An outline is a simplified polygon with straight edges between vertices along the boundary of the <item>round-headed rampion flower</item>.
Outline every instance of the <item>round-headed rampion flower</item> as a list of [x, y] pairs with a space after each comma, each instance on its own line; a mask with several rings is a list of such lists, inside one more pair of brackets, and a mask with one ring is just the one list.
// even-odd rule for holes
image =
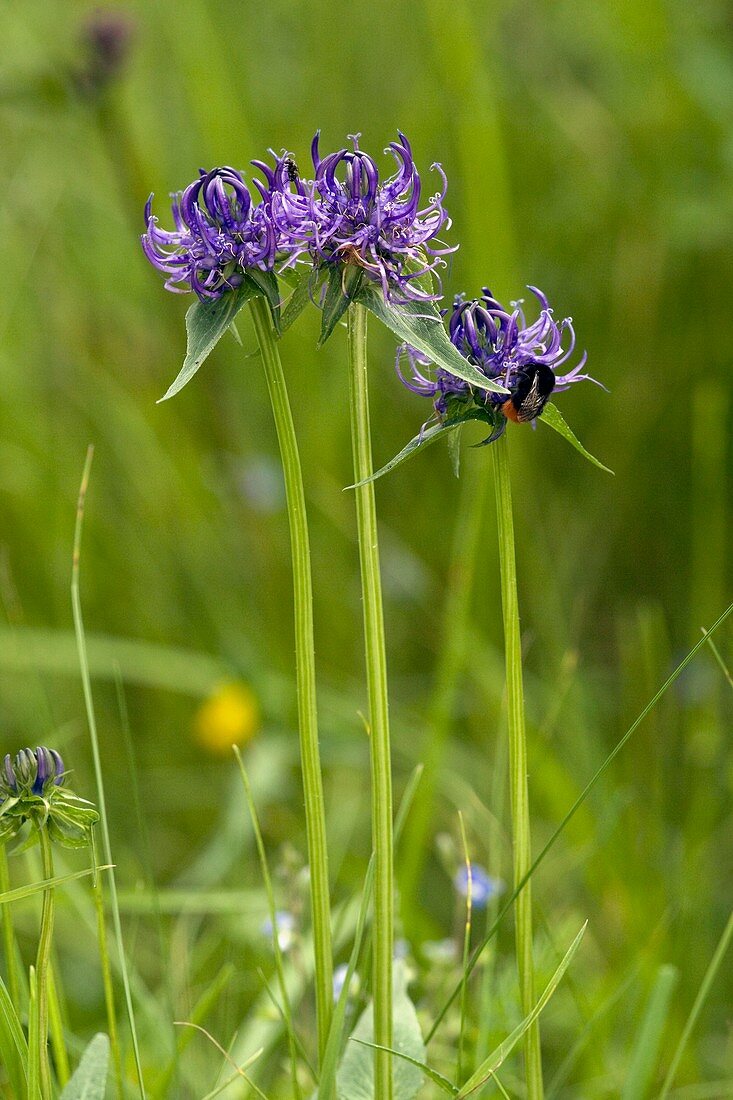
[[[484, 410], [487, 420], [495, 422], [495, 430], [486, 442], [491, 442], [503, 433], [508, 419], [518, 422], [532, 422], [540, 414], [551, 394], [565, 391], [575, 382], [594, 379], [584, 372], [586, 353], [571, 369], [566, 366], [575, 349], [576, 338], [571, 318], [556, 322], [546, 297], [539, 289], [528, 287], [540, 302], [540, 317], [531, 324], [527, 323], [521, 302], [513, 303], [510, 313], [485, 288], [481, 299], [466, 300], [463, 295], [456, 296], [448, 325], [450, 339], [463, 356], [491, 380], [497, 381], [510, 391], [510, 396], [477, 389], [439, 367], [432, 377], [428, 372], [430, 361], [415, 349], [403, 343], [397, 351], [397, 372], [404, 385], [414, 392], [432, 398], [437, 419], [444, 420], [473, 408]], [[407, 357], [410, 367], [409, 378], [402, 370], [402, 357]]]
[[[471, 864], [470, 882], [471, 902], [474, 909], [480, 910], [485, 908], [490, 900], [503, 892], [505, 888], [503, 882], [489, 875], [485, 868], [477, 864]], [[454, 886], [457, 892], [464, 898], [468, 896], [469, 888], [469, 880], [468, 869], [464, 863], [459, 869], [454, 878]]]
[[98, 819], [98, 814], [91, 804], [75, 795], [64, 786], [66, 773], [62, 758], [57, 751], [43, 747], [23, 749], [13, 759], [8, 753], [4, 758], [0, 774], [0, 843], [15, 836], [26, 821], [32, 821], [40, 828], [47, 827], [50, 837], [69, 847], [80, 847], [88, 842], [90, 828]]
[[440, 233], [451, 225], [443, 204], [448, 182], [440, 165], [432, 165], [441, 178], [441, 186], [424, 207], [420, 206], [422, 185], [407, 138], [403, 134], [386, 149], [396, 160], [396, 172], [381, 183], [375, 159], [359, 148], [358, 135], [351, 136], [353, 150], [345, 149], [320, 157], [318, 132], [312, 142], [314, 181], [299, 181], [286, 189], [281, 184], [274, 189], [273, 216], [281, 242], [293, 257], [308, 253], [316, 265], [352, 264], [360, 267], [368, 278], [380, 284], [386, 299], [429, 301], [440, 299], [441, 292], [426, 286], [426, 277], [437, 274], [437, 269], [445, 263], [444, 256], [456, 250], [437, 241]]
[[220, 297], [225, 291], [241, 284], [247, 267], [269, 270], [274, 266], [276, 246], [275, 233], [266, 204], [254, 207], [249, 189], [241, 174], [232, 168], [222, 167], [204, 172], [182, 192], [173, 196], [172, 213], [175, 228], [172, 232], [161, 229], [152, 213], [152, 194], [146, 204], [145, 215], [147, 229], [141, 238], [143, 249], [150, 262], [166, 276], [165, 288], [178, 293], [194, 292], [202, 299]]

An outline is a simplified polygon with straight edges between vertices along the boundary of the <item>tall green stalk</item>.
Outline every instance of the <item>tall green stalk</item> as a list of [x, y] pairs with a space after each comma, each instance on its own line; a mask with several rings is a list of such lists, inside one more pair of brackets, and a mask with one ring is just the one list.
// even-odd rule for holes
[[[505, 435], [492, 445], [495, 480], [506, 666], [510, 785], [513, 846], [513, 872], [515, 888], [531, 868], [531, 849], [527, 770], [527, 756], [519, 611], [517, 591], [515, 549], [507, 439]], [[531, 892], [531, 882], [528, 881], [516, 899], [515, 935], [521, 1002], [525, 1016], [535, 1005]], [[528, 1100], [542, 1100], [543, 1088], [539, 1024], [536, 1020], [526, 1032], [524, 1043], [525, 1068]]]
[[295, 431], [282, 367], [268, 306], [262, 297], [251, 299], [250, 307], [259, 344], [272, 406], [284, 474], [290, 532], [293, 569], [296, 648], [296, 672], [301, 755], [310, 875], [319, 1059], [323, 1060], [329, 1031], [333, 1005], [333, 973], [326, 824], [318, 736], [310, 551], [303, 481]]
[[[393, 840], [392, 791], [386, 657], [374, 485], [370, 482], [355, 489], [363, 604], [366, 668], [370, 723], [372, 819], [373, 846], [375, 861], [374, 924], [374, 1040], [381, 1047], [392, 1047], [393, 885]], [[348, 309], [348, 350], [352, 440], [355, 480], [361, 482], [373, 473], [370, 430], [366, 344], [367, 336], [367, 317], [365, 307], [354, 302]], [[391, 1056], [385, 1050], [375, 1050], [375, 1097], [384, 1100], [392, 1099], [392, 1075]]]
[[[48, 1054], [48, 992], [50, 957], [53, 932], [55, 903], [53, 887], [43, 890], [42, 911], [36, 965], [38, 996], [37, 1010], [40, 1078], [41, 1093], [44, 1100], [51, 1100], [51, 1087]], [[44, 880], [51, 880], [54, 876], [53, 858], [51, 842], [44, 825], [38, 825], [38, 832]]]

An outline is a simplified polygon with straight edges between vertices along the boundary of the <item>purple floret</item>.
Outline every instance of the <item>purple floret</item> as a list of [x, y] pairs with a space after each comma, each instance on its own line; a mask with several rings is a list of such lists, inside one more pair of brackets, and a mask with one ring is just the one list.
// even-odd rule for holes
[[[456, 296], [448, 325], [449, 338], [463, 356], [491, 380], [498, 381], [513, 394], [527, 372], [540, 367], [549, 368], [554, 378], [553, 392], [563, 392], [576, 382], [583, 380], [596, 381], [584, 372], [587, 357], [584, 352], [573, 368], [566, 366], [575, 349], [576, 339], [571, 318], [566, 318], [557, 324], [545, 295], [535, 287], [528, 287], [540, 303], [540, 316], [531, 324], [527, 323], [521, 302], [513, 302], [510, 313], [485, 288], [481, 299], [466, 300], [463, 295]], [[402, 344], [397, 353], [397, 373], [404, 385], [414, 392], [431, 398], [438, 418], [444, 418], [452, 401], [471, 403], [497, 413], [509, 402], [506, 395], [477, 389], [440, 368], [430, 373], [430, 360], [408, 344]], [[402, 358], [407, 358], [410, 370], [409, 375], [402, 368]], [[500, 425], [499, 435], [507, 423], [504, 419]]]
[[208, 172], [201, 170], [200, 177], [179, 194], [173, 196], [172, 213], [175, 228], [172, 232], [160, 229], [152, 212], [152, 194], [148, 201], [145, 212], [147, 230], [141, 239], [144, 252], [152, 264], [166, 276], [165, 288], [178, 293], [194, 292], [201, 298], [219, 298], [225, 291], [241, 284], [244, 270], [253, 266], [267, 271], [274, 266], [276, 246], [275, 232], [265, 204], [254, 207], [250, 192], [241, 174], [231, 167], [221, 167]]

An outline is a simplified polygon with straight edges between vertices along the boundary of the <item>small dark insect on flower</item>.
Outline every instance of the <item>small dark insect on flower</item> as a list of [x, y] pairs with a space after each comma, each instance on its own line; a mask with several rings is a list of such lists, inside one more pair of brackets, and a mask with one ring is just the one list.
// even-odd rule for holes
[[287, 157], [284, 162], [285, 170], [288, 181], [292, 183], [297, 183], [299, 178], [298, 168], [293, 158]]
[[[429, 360], [413, 348], [403, 344], [398, 350], [397, 370], [402, 382], [412, 391], [432, 398], [437, 420], [443, 420], [459, 411], [480, 409], [486, 420], [496, 426], [486, 442], [491, 442], [503, 434], [508, 420], [518, 423], [534, 422], [542, 412], [552, 393], [561, 393], [580, 380], [596, 381], [584, 372], [586, 359], [585, 352], [571, 369], [565, 367], [575, 348], [575, 334], [570, 317], [556, 323], [546, 295], [534, 287], [529, 287], [541, 306], [537, 321], [528, 324], [521, 302], [512, 303], [509, 312], [485, 288], [481, 299], [466, 300], [462, 295], [456, 297], [448, 323], [449, 337], [456, 348], [489, 379], [499, 382], [510, 392], [510, 396], [480, 391], [440, 368], [433, 376], [423, 371], [430, 366]], [[407, 357], [412, 377], [404, 376], [401, 366], [402, 357]]]
[[534, 420], [542, 411], [555, 387], [556, 377], [551, 368], [543, 363], [533, 363], [518, 371], [513, 382], [511, 397], [501, 405], [501, 410], [505, 417], [517, 423], [522, 423]]

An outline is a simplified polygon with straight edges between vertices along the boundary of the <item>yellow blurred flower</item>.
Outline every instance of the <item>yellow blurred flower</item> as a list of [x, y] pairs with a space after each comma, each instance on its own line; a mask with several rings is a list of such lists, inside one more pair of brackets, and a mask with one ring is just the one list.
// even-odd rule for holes
[[204, 749], [216, 754], [229, 754], [233, 745], [244, 745], [254, 737], [260, 726], [260, 714], [257, 699], [254, 693], [246, 684], [239, 682], [227, 682], [219, 685], [197, 711], [193, 721], [193, 731], [195, 739]]

